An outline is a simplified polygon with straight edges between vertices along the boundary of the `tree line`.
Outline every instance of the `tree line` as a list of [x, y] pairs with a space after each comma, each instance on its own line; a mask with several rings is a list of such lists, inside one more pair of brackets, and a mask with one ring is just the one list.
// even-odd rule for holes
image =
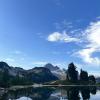
[[13, 85], [29, 85], [33, 84], [32, 80], [29, 79], [29, 77], [20, 77], [18, 73], [16, 76], [11, 76], [9, 73], [8, 69], [4, 69], [4, 71], [2, 72], [0, 72], [0, 87], [4, 87], [5, 88], [9, 87]]
[[79, 73], [76, 69], [77, 67], [73, 64], [75, 63], [70, 63], [68, 66], [68, 68], [66, 72], [66, 80], [74, 83], [78, 83], [77, 82], [81, 84], [95, 84], [96, 83], [96, 79], [95, 79], [94, 75], [88, 75], [88, 72], [81, 69], [80, 71], [80, 75]]

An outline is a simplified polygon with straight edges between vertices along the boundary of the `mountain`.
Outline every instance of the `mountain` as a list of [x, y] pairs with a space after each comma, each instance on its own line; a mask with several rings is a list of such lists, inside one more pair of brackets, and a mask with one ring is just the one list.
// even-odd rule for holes
[[57, 66], [53, 66], [53, 65], [49, 63], [44, 66], [44, 67], [49, 69], [51, 71], [59, 70], [60, 68]]
[[10, 68], [8, 64], [4, 62], [0, 62], [0, 71], [4, 71], [4, 69], [9, 69]]
[[55, 75], [54, 76], [48, 68], [40, 67], [36, 67], [30, 70], [28, 70], [28, 76], [31, 76], [33, 81], [37, 83], [42, 83], [55, 80], [59, 80], [58, 79]]
[[54, 75], [60, 79], [63, 80], [67, 79], [66, 78], [66, 74], [64, 70], [62, 70], [57, 66], [51, 65], [53, 64], [47, 63], [49, 64], [44, 65], [44, 67], [49, 69], [52, 73]]
[[[0, 62], [0, 73], [2, 77], [4, 72], [5, 74], [5, 71], [8, 72], [8, 76], [11, 78], [9, 79], [13, 81], [13, 79], [15, 83], [16, 79], [18, 80], [21, 79], [20, 81], [27, 81], [37, 83], [41, 83], [48, 82], [54, 80], [58, 80], [58, 79], [55, 75], [54, 76], [48, 68], [40, 67], [36, 67], [32, 69], [26, 70], [22, 68], [18, 67], [14, 67], [10, 66], [5, 62]], [[7, 78], [7, 75], [6, 76]]]
[[24, 77], [24, 74], [27, 72], [22, 68], [18, 67], [14, 67], [10, 66], [5, 62], [0, 62], [0, 71], [3, 72], [6, 70], [8, 70], [9, 75], [14, 76], [19, 75], [20, 77]]

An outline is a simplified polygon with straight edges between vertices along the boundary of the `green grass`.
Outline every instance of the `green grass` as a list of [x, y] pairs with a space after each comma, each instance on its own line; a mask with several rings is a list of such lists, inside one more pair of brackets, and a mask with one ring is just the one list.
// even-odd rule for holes
[[100, 83], [97, 83], [95, 84], [100, 86]]
[[76, 84], [74, 81], [74, 83], [69, 81], [63, 80], [57, 80], [57, 81], [46, 83], [44, 84], [51, 85], [78, 85], [77, 81]]
[[[89, 84], [89, 82], [85, 81], [79, 81], [75, 82], [64, 80], [57, 80], [57, 81], [45, 83], [47, 85], [97, 85], [95, 84]], [[99, 84], [100, 86], [100, 83]]]

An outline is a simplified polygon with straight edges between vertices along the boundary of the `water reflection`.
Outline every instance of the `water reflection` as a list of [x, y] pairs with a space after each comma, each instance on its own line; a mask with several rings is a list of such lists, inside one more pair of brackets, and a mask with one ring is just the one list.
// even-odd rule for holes
[[[90, 99], [94, 98], [93, 95], [96, 97], [96, 93], [97, 89], [96, 87], [89, 87], [85, 86], [87, 87], [45, 87], [33, 88], [21, 89], [14, 91], [10, 91], [6, 94], [4, 94], [0, 100], [89, 100], [91, 96], [92, 98]], [[100, 99], [95, 99], [98, 100]]]
[[90, 91], [89, 87], [81, 87], [81, 94], [83, 98], [83, 100], [85, 100], [90, 99]]
[[68, 100], [79, 100], [80, 99], [79, 94], [79, 89], [76, 87], [73, 87], [69, 88], [67, 91], [66, 89], [67, 92]]

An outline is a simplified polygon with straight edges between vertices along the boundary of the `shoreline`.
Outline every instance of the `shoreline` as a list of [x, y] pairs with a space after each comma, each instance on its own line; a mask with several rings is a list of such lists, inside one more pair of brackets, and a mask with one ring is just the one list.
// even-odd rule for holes
[[46, 87], [94, 87], [92, 86], [100, 87], [100, 85], [60, 85], [62, 84], [56, 85], [44, 85], [40, 84], [36, 84], [34, 85], [26, 85], [24, 86], [20, 85], [16, 86], [12, 86], [8, 88], [4, 88], [0, 87], [0, 96], [1, 96], [9, 91], [15, 91], [19, 89], [32, 88]]
[[32, 85], [20, 86], [22, 85], [18, 86], [13, 86], [7, 89], [9, 90], [13, 90], [27, 88], [32, 88], [45, 87], [94, 87], [92, 86], [100, 87], [100, 85], [48, 85], [36, 84], [37, 85]]
[[12, 86], [8, 88], [4, 88], [0, 87], [0, 90], [4, 91], [5, 90], [12, 90], [16, 89], [14, 90], [19, 89], [27, 88], [31, 88], [34, 87], [32, 88], [45, 87], [82, 87], [80, 86], [87, 87], [92, 87], [93, 86], [100, 87], [100, 85], [60, 85], [62, 84], [56, 85], [44, 85], [40, 84], [37, 84], [33, 85], [23, 85], [25, 86], [20, 85]]

